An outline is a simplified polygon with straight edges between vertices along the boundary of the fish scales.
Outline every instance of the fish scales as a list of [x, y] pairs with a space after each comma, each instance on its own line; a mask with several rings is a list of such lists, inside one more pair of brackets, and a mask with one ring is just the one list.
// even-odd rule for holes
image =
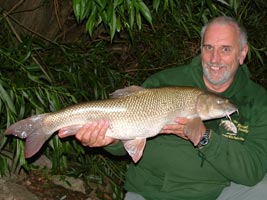
[[[110, 99], [77, 105], [49, 115], [44, 121], [44, 125], [50, 125], [53, 132], [64, 126], [69, 126], [74, 123], [83, 124], [88, 122], [102, 119], [110, 121], [111, 130], [112, 132], [110, 136], [119, 139], [133, 139], [137, 137], [144, 137], [143, 130], [151, 132], [146, 127], [153, 127], [156, 122], [160, 122], [157, 127], [157, 131], [165, 122], [172, 120], [169, 116], [170, 113], [176, 114], [177, 110], [180, 114], [182, 109], [186, 103], [188, 107], [190, 103], [187, 101], [178, 101], [176, 100], [188, 95], [192, 105], [194, 105], [196, 100], [187, 90], [177, 93], [171, 88], [162, 94], [161, 90], [154, 89], [154, 91], [143, 91], [136, 95], [133, 95], [128, 98], [118, 100], [116, 99]], [[194, 107], [191, 105], [192, 112], [194, 115]], [[153, 136], [153, 132], [146, 136]], [[142, 104], [142, 109], [140, 109], [140, 104]], [[131, 134], [136, 131], [135, 135]]]
[[[181, 117], [194, 118], [198, 117], [203, 120], [227, 116], [237, 110], [228, 100], [213, 94], [196, 88], [188, 87], [168, 87], [162, 88], [146, 89], [136, 86], [132, 86], [114, 92], [110, 99], [95, 101], [74, 105], [55, 112], [33, 116], [20, 121], [10, 126], [6, 131], [7, 135], [12, 134], [21, 138], [26, 138], [25, 153], [25, 157], [30, 157], [36, 153], [50, 136], [57, 130], [64, 128], [68, 135], [74, 135], [80, 127], [86, 123], [101, 120], [105, 120], [109, 121], [110, 126], [106, 135], [123, 141], [126, 149], [135, 162], [139, 160], [142, 154], [145, 144], [146, 138], [156, 136], [165, 124], [174, 123], [175, 117]], [[218, 105], [218, 99], [225, 103]], [[209, 101], [209, 105], [205, 105], [205, 101]]]

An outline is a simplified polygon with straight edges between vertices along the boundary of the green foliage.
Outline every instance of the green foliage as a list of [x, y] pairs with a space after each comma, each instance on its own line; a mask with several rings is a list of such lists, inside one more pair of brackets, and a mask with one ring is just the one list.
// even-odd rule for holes
[[[14, 36], [14, 30], [6, 22], [6, 18], [0, 16], [0, 113], [0, 174], [17, 173], [22, 169], [31, 169], [31, 160], [25, 160], [23, 155], [24, 141], [13, 137], [4, 137], [4, 131], [7, 126], [19, 120], [36, 114], [55, 111], [72, 104], [90, 100], [107, 98], [108, 94], [116, 89], [129, 85], [142, 83], [149, 75], [160, 70], [186, 63], [194, 56], [199, 54], [200, 38], [199, 32], [201, 28], [210, 18], [224, 14], [235, 17], [248, 29], [250, 48], [247, 61], [251, 71], [253, 79], [267, 88], [266, 74], [267, 50], [266, 24], [267, 10], [264, 0], [254, 1], [244, 0], [219, 0], [215, 1], [193, 0], [184, 1], [164, 0], [143, 1], [137, 0], [116, 1], [98, 0], [73, 0], [73, 8], [77, 21], [85, 24], [86, 29], [93, 38], [96, 30], [104, 27], [111, 36], [112, 44], [108, 41], [91, 39], [85, 41], [79, 40], [76, 44], [54, 42], [48, 43], [35, 37], [25, 37], [18, 41]], [[53, 164], [52, 173], [68, 173], [74, 176], [85, 177], [89, 182], [94, 181], [104, 185], [108, 183], [112, 186], [114, 193], [114, 199], [122, 199], [122, 186], [127, 165], [127, 160], [123, 159], [118, 161], [113, 157], [106, 155], [101, 151], [85, 148], [72, 137], [61, 140], [55, 133], [38, 154], [46, 154]], [[120, 34], [127, 32], [131, 36], [125, 41], [120, 38]], [[126, 51], [114, 51], [116, 44], [122, 49], [127, 46]]]
[[[0, 74], [0, 108], [1, 112], [0, 137], [0, 146], [1, 150], [0, 157], [0, 171], [1, 175], [19, 173], [22, 168], [27, 170], [31, 169], [30, 163], [36, 158], [25, 160], [23, 155], [24, 151], [24, 141], [14, 137], [4, 137], [4, 129], [11, 124], [22, 119], [36, 114], [55, 111], [72, 104], [89, 100], [106, 98], [108, 93], [117, 88], [123, 78], [123, 74], [116, 73], [116, 69], [111, 67], [107, 60], [108, 55], [105, 51], [105, 44], [101, 41], [96, 43], [84, 50], [82, 47], [71, 45], [57, 45], [47, 46], [41, 41], [30, 38], [22, 38], [23, 43], [16, 42], [16, 40], [11, 34], [3, 22], [2, 26], [6, 36], [6, 40], [1, 40], [0, 59], [2, 64]], [[43, 153], [49, 157], [53, 164], [52, 173], [62, 173], [67, 170], [71, 162], [77, 162], [82, 160], [95, 159], [95, 155], [87, 157], [83, 147], [73, 138], [67, 138], [61, 141], [56, 134], [45, 144], [38, 156]], [[37, 57], [39, 62], [34, 62]], [[99, 162], [94, 164], [99, 166]]]
[[98, 28], [102, 25], [107, 29], [112, 39], [113, 39], [116, 32], [120, 32], [122, 29], [126, 29], [132, 33], [135, 23], [140, 31], [142, 27], [142, 22], [141, 15], [152, 25], [152, 18], [151, 13], [149, 9], [145, 3], [141, 0], [115, 0], [111, 1], [107, 0], [73, 0], [73, 7], [74, 13], [78, 22], [83, 22], [81, 21], [86, 20], [86, 32], [87, 30], [92, 37], [94, 30]]
[[[22, 43], [18, 43], [12, 36], [4, 22], [2, 25], [7, 36], [7, 40], [1, 40], [0, 59], [2, 64], [0, 74], [0, 108], [1, 112], [0, 137], [0, 171], [1, 175], [19, 173], [21, 169], [28, 170], [32, 168], [31, 164], [39, 155], [44, 153], [52, 162], [52, 173], [66, 173], [73, 163], [90, 161], [89, 169], [93, 166], [103, 165], [99, 162], [110, 163], [105, 165], [104, 169], [100, 167], [98, 173], [103, 171], [100, 177], [103, 178], [105, 173], [107, 177], [112, 176], [112, 170], [107, 167], [114, 167], [113, 161], [99, 161], [94, 164], [97, 155], [88, 155], [83, 146], [72, 137], [61, 140], [56, 134], [46, 143], [38, 155], [29, 160], [25, 160], [24, 155], [24, 141], [14, 137], [4, 137], [4, 129], [11, 124], [22, 119], [36, 114], [55, 111], [72, 104], [89, 100], [106, 98], [108, 93], [119, 87], [121, 83], [120, 79], [124, 77], [123, 73], [118, 73], [108, 62], [108, 54], [104, 43], [100, 41], [90, 46], [85, 51], [82, 47], [71, 45], [57, 45], [47, 46], [41, 41], [30, 38], [24, 38]], [[121, 195], [121, 189], [115, 187], [117, 185], [117, 179], [111, 179], [115, 188], [117, 195]], [[37, 57], [39, 62], [34, 62]], [[120, 174], [116, 172], [116, 176]], [[118, 181], [121, 181], [121, 176]]]

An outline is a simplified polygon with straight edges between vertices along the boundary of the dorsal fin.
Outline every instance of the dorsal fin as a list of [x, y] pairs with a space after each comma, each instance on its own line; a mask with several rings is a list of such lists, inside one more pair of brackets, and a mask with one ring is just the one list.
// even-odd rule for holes
[[133, 85], [122, 89], [119, 89], [114, 92], [110, 94], [110, 98], [120, 98], [124, 97], [129, 96], [136, 93], [137, 92], [146, 89], [140, 86]]

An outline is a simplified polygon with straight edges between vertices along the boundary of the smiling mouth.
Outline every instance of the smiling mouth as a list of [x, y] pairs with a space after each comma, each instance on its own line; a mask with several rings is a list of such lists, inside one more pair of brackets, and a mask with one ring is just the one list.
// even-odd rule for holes
[[223, 68], [225, 66], [217, 66], [211, 65], [210, 68], [217, 69]]
[[218, 65], [211, 64], [207, 64], [208, 70], [209, 68], [211, 72], [215, 72], [218, 73], [226, 68], [227, 66], [222, 64]]
[[216, 67], [218, 66], [214, 67], [212, 66], [209, 68], [215, 71], [219, 71], [222, 67]]
[[222, 68], [227, 67], [227, 65], [218, 63], [213, 64], [211, 63], [207, 63], [207, 67], [215, 69], [219, 69]]
[[210, 73], [215, 75], [219, 75], [219, 74], [223, 73], [224, 69], [224, 67], [216, 67], [210, 66], [209, 69]]

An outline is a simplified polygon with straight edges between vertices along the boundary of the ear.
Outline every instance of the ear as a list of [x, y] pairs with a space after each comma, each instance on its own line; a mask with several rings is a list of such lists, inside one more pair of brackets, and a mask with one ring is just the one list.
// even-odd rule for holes
[[239, 60], [239, 64], [242, 65], [246, 57], [248, 50], [248, 45], [246, 44], [242, 50], [241, 53]]

